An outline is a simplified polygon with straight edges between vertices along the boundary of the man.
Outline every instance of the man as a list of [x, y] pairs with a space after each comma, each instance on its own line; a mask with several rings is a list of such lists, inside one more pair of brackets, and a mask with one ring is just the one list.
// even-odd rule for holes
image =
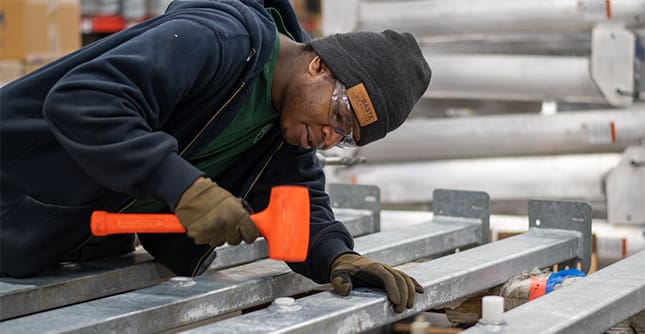
[[413, 305], [415, 293], [423, 290], [414, 279], [397, 270], [354, 253], [352, 238], [341, 222], [335, 220], [324, 190], [325, 179], [314, 150], [342, 146], [364, 145], [381, 138], [401, 124], [429, 85], [430, 70], [413, 36], [394, 32], [341, 34], [311, 41], [298, 23], [288, 1], [224, 0], [220, 1], [174, 1], [165, 14], [87, 46], [3, 87], [0, 93], [1, 189], [0, 272], [5, 276], [27, 277], [63, 260], [82, 261], [132, 251], [133, 235], [92, 239], [89, 229], [89, 215], [94, 209], [116, 212], [175, 212], [187, 234], [139, 234], [139, 241], [150, 254], [178, 275], [198, 275], [208, 268], [215, 256], [214, 248], [225, 243], [253, 242], [259, 234], [239, 198], [244, 199], [256, 212], [265, 209], [272, 186], [290, 184], [303, 185], [309, 188], [311, 215], [309, 253], [305, 262], [288, 264], [293, 270], [321, 283], [330, 282], [341, 295], [347, 295], [353, 286], [383, 287], [398, 313]]

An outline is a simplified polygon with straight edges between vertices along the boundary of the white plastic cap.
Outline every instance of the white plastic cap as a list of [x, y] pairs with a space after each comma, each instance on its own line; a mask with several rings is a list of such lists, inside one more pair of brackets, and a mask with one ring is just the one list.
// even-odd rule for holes
[[504, 298], [500, 296], [486, 296], [482, 298], [482, 321], [486, 323], [499, 323], [503, 322], [504, 302]]

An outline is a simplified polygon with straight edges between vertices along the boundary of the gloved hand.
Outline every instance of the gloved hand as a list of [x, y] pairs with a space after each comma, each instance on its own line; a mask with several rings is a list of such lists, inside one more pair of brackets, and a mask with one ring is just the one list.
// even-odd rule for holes
[[347, 296], [353, 287], [376, 287], [385, 289], [389, 300], [394, 306], [395, 311], [399, 313], [413, 306], [415, 298], [415, 292], [423, 293], [423, 287], [413, 278], [398, 270], [387, 265], [376, 262], [366, 257], [351, 253], [347, 253], [341, 255], [332, 262], [330, 280], [336, 292], [343, 296]]
[[248, 213], [242, 205], [241, 199], [235, 197], [229, 192], [207, 178], [199, 178], [182, 195], [176, 207], [175, 212], [180, 222], [186, 229], [188, 236], [194, 239], [196, 244], [209, 244], [215, 247], [222, 245], [226, 242], [232, 245], [237, 245], [243, 240], [247, 243], [252, 243], [259, 235], [258, 229], [251, 219]]

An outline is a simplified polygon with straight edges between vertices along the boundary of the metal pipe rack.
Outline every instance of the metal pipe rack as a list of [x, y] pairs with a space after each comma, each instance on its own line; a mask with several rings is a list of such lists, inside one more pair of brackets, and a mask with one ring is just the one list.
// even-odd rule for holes
[[418, 295], [413, 308], [400, 314], [393, 311], [383, 292], [370, 289], [357, 289], [347, 299], [332, 292], [325, 292], [298, 299], [287, 307], [278, 305], [212, 324], [188, 330], [184, 333], [204, 333], [223, 332], [246, 333], [354, 333], [378, 327], [409, 316], [417, 312], [435, 307], [499, 284], [522, 272], [562, 263], [572, 266], [578, 261], [585, 272], [589, 269], [591, 257], [591, 208], [587, 203], [573, 202], [529, 201], [529, 223], [531, 227], [527, 233], [423, 263], [413, 263], [398, 268], [418, 279], [425, 289], [424, 294]]
[[[642, 18], [645, 14], [645, 0], [603, 1], [548, 0], [499, 0], [492, 6], [486, 0], [436, 0], [394, 1], [370, 0], [329, 0], [323, 4], [323, 31], [325, 35], [350, 31], [380, 31], [387, 29], [411, 32], [425, 45], [424, 54], [434, 71], [429, 98], [489, 99], [533, 101], [552, 100], [581, 103], [602, 103], [623, 107], [632, 105], [636, 96], [641, 96], [634, 78], [641, 75], [634, 70], [639, 62], [636, 56], [636, 34], [630, 30], [643, 28]], [[526, 34], [567, 33], [591, 31], [590, 57], [530, 55], [474, 54], [442, 54], [434, 52], [433, 43], [444, 43], [477, 37], [484, 39], [501, 34], [513, 34], [526, 38]]]
[[[153, 332], [170, 329], [267, 303], [278, 297], [294, 295], [320, 289], [319, 285], [293, 272], [282, 262], [267, 259], [218, 271], [209, 270], [204, 274], [195, 278], [175, 277], [163, 283], [146, 288], [52, 310], [7, 320], [0, 324], [0, 332], [23, 333], [99, 332], [109, 331], [130, 333]], [[395, 231], [373, 233], [356, 239], [356, 250], [365, 255], [391, 265], [395, 265], [430, 256], [437, 256], [453, 250], [482, 243], [488, 241], [488, 195], [484, 193], [459, 192], [437, 189], [437, 198], [440, 203], [432, 221], [402, 228]]]
[[645, 276], [642, 271], [645, 266], [645, 251], [640, 252], [591, 274], [587, 277], [570, 285], [554, 291], [546, 295], [512, 309], [503, 314], [504, 324], [479, 324], [461, 333], [471, 334], [550, 333], [556, 334], [565, 333], [601, 333], [615, 325], [619, 322], [645, 309]]

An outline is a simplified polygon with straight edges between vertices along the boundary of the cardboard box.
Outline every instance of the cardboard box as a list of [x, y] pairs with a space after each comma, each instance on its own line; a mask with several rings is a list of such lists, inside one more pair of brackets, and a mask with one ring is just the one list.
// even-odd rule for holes
[[0, 3], [0, 59], [19, 59], [33, 53], [40, 54], [48, 52], [49, 48], [48, 42], [49, 26], [49, 6], [47, 1], [30, 1], [2, 0]]
[[61, 56], [81, 48], [80, 17], [81, 19], [80, 9], [78, 0], [58, 0], [57, 3], [55, 17], [56, 19], [55, 26], [57, 30], [57, 35], [55, 38], [56, 45], [54, 46], [57, 56]]
[[81, 42], [80, 27], [80, 12], [78, 0], [0, 0], [0, 59], [17, 59], [50, 58], [54, 56], [61, 56], [80, 47]]
[[50, 62], [56, 59], [54, 58], [40, 58], [27, 61], [29, 60], [21, 59], [0, 59], [0, 87], [12, 81], [30, 73], [36, 70]]
[[8, 60], [0, 60], [0, 86], [1, 86], [22, 76], [26, 73], [25, 70], [25, 66], [24, 62], [20, 59], [12, 59]]

